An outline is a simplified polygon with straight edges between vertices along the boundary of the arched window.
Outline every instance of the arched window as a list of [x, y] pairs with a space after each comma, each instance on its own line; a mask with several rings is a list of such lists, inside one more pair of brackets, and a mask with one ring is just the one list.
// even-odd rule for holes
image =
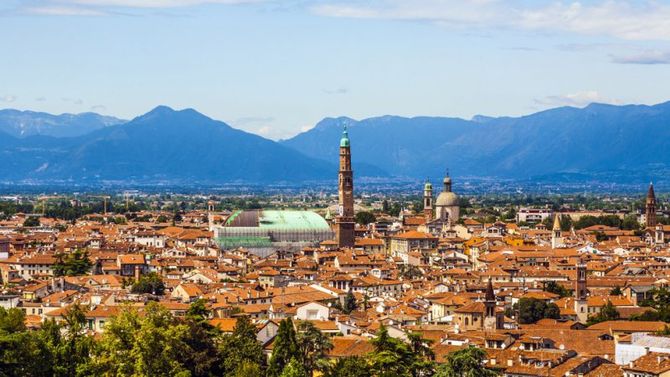
[[468, 326], [469, 324], [469, 318], [467, 317], [465, 317], [465, 325]]

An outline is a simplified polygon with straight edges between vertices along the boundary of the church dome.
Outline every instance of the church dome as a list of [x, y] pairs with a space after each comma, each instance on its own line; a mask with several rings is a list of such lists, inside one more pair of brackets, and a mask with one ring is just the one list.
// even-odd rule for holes
[[432, 191], [433, 187], [432, 189], [432, 184], [430, 182], [426, 182], [424, 186], [424, 190], [427, 191]]
[[340, 147], [350, 147], [350, 143], [346, 126], [345, 125], [342, 137], [340, 143]]
[[446, 192], [441, 192], [438, 196], [435, 202], [436, 207], [437, 206], [457, 206], [458, 204], [458, 196], [454, 193], [450, 191], [444, 191]]

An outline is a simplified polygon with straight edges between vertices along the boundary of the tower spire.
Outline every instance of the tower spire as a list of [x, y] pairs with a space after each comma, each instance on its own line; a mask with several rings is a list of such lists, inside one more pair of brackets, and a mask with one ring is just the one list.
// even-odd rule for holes
[[338, 178], [338, 215], [336, 218], [336, 236], [339, 247], [354, 247], [355, 241], [354, 205], [353, 190], [353, 173], [351, 163], [351, 157], [350, 142], [346, 126], [345, 124], [340, 142], [340, 162]]
[[656, 215], [656, 201], [654, 189], [652, 181], [649, 186], [646, 199], [645, 210], [646, 225], [648, 228], [652, 228], [656, 226], [657, 222]]

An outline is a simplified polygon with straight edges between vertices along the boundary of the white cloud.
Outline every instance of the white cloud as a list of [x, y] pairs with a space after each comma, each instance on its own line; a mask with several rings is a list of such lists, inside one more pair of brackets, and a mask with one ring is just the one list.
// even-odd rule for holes
[[16, 101], [17, 97], [13, 95], [3, 95], [5, 96], [0, 96], [0, 102], [11, 103]]
[[90, 6], [109, 7], [142, 8], [168, 8], [192, 6], [207, 4], [216, 4], [233, 5], [249, 3], [256, 3], [264, 1], [262, 0], [61, 0], [59, 1], [74, 4]]
[[623, 102], [619, 100], [610, 98], [603, 96], [597, 91], [592, 90], [590, 91], [585, 91], [569, 94], [548, 96], [543, 98], [535, 99], [535, 103], [543, 107], [558, 107], [562, 106], [583, 107], [593, 103], [618, 104], [622, 104]]
[[418, 0], [411, 1], [393, 0], [374, 0], [362, 4], [353, 2], [342, 4], [333, 3], [316, 5], [311, 8], [314, 12], [323, 16], [358, 18], [373, 18], [436, 22], [449, 27], [476, 28], [495, 28], [534, 31], [565, 32], [589, 35], [604, 35], [627, 40], [670, 40], [670, 6], [662, 2], [650, 0], [599, 0], [586, 3], [575, 1], [528, 2], [493, 0]]
[[645, 50], [638, 53], [626, 55], [612, 55], [611, 58], [614, 63], [627, 64], [642, 64], [647, 65], [666, 64], [670, 64], [670, 50]]
[[32, 2], [31, 5], [20, 8], [22, 12], [41, 15], [60, 16], [100, 16], [114, 13], [113, 10], [124, 9], [152, 9], [173, 8], [195, 6], [209, 4], [235, 5], [262, 2], [266, 0], [38, 0]]
[[75, 6], [59, 5], [45, 5], [41, 6], [34, 6], [28, 7], [23, 9], [24, 12], [34, 14], [40, 15], [55, 16], [100, 16], [106, 14], [105, 12], [93, 9]]

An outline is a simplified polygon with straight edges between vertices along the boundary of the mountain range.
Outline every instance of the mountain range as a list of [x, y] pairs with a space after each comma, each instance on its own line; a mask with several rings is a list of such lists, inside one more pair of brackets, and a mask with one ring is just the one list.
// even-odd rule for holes
[[0, 131], [19, 138], [37, 135], [41, 135], [59, 137], [70, 137], [79, 136], [101, 128], [125, 123], [127, 121], [109, 116], [105, 116], [90, 112], [78, 114], [68, 114], [54, 115], [42, 112], [22, 111], [11, 109], [0, 110]]
[[267, 139], [235, 129], [224, 123], [207, 117], [191, 109], [177, 111], [164, 106], [159, 106], [148, 113], [122, 124], [100, 128], [76, 137], [56, 137], [39, 135], [22, 138], [0, 133], [0, 147], [5, 163], [0, 164], [0, 180], [73, 181], [94, 182], [104, 180], [143, 182], [228, 182], [232, 181], [273, 182], [289, 180], [298, 181], [329, 178], [337, 168], [331, 163], [307, 157], [292, 149]]
[[350, 136], [356, 177], [404, 177], [418, 179], [430, 177], [437, 181], [449, 169], [452, 175], [474, 177], [480, 176], [516, 179], [528, 179], [573, 176], [584, 180], [614, 176], [620, 179], [636, 178], [647, 180], [666, 173], [670, 167], [670, 102], [652, 106], [592, 104], [584, 108], [560, 107], [520, 117], [496, 117], [476, 116], [469, 120], [443, 117], [413, 117], [384, 116], [358, 120], [345, 117], [323, 119], [313, 128], [292, 138], [276, 142], [239, 130], [190, 109], [178, 111], [162, 106], [129, 121], [92, 113], [55, 115], [9, 109], [0, 111], [0, 181], [33, 181], [96, 182], [108, 180], [142, 182], [294, 182], [334, 180], [336, 176], [339, 140], [346, 125]]
[[366, 119], [358, 121], [348, 118], [326, 118], [310, 130], [281, 142], [309, 156], [329, 161], [337, 159], [337, 144], [332, 142], [340, 134], [343, 127], [347, 125], [351, 141], [352, 154], [357, 161], [374, 165], [395, 176], [440, 178], [448, 168], [453, 175], [501, 177], [523, 179], [549, 175], [568, 174], [590, 176], [607, 172], [640, 177], [648, 181], [653, 175], [670, 167], [670, 101], [653, 106], [637, 105], [618, 106], [593, 103], [585, 108], [561, 107], [520, 117], [493, 117], [476, 116], [471, 120], [437, 117], [420, 117], [410, 118], [387, 116]]

